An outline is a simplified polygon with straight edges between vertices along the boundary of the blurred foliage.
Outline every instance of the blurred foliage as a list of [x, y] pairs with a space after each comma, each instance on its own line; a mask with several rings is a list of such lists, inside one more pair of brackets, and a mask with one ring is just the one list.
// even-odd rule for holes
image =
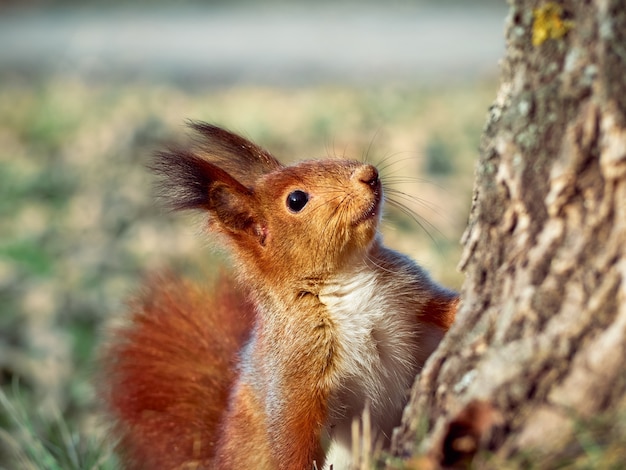
[[[213, 270], [217, 262], [205, 245], [194, 216], [167, 214], [152, 201], [151, 177], [144, 167], [154, 149], [185, 136], [185, 119], [206, 120], [240, 132], [264, 146], [284, 160], [340, 155], [377, 162], [387, 185], [396, 190], [395, 197], [411, 215], [389, 209], [384, 225], [386, 243], [416, 258], [442, 282], [458, 288], [462, 279], [455, 269], [461, 248], [458, 243], [469, 210], [474, 163], [482, 124], [496, 85], [489, 83], [440, 88], [360, 88], [325, 87], [300, 89], [238, 88], [194, 92], [166, 84], [89, 83], [68, 77], [27, 82], [6, 80], [0, 84], [0, 387], [0, 426], [7, 430], [0, 437], [8, 449], [17, 450], [21, 469], [39, 463], [41, 468], [108, 468], [111, 464], [100, 444], [106, 429], [99, 418], [93, 377], [97, 369], [97, 348], [106, 324], [124, 311], [124, 302], [148, 271], [170, 267], [193, 273]], [[446, 171], [437, 173], [436, 182], [420, 174], [435, 153], [445, 153]], [[445, 135], [445, 150], [437, 150], [433, 139]], [[1, 457], [9, 454], [0, 452], [0, 468], [15, 468]]]
[[425, 163], [425, 172], [430, 175], [437, 176], [450, 174], [454, 169], [454, 150], [449, 146], [448, 142], [439, 136], [433, 136], [428, 142], [425, 151], [426, 156]]

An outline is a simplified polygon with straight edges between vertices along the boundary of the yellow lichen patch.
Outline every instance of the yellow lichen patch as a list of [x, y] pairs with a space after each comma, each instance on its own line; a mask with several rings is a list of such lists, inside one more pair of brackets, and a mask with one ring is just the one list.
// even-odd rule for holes
[[573, 21], [565, 20], [562, 19], [563, 10], [561, 5], [552, 2], [548, 2], [542, 6], [533, 10], [533, 15], [534, 19], [532, 33], [532, 42], [533, 46], [539, 46], [549, 39], [561, 39], [574, 25]]

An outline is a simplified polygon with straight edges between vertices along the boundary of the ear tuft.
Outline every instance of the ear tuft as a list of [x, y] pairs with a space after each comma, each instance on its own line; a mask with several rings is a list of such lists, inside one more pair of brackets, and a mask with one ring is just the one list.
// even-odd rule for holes
[[210, 191], [216, 182], [224, 183], [232, 191], [241, 195], [250, 195], [261, 177], [283, 166], [270, 153], [244, 138], [221, 128], [202, 122], [190, 122], [190, 126], [196, 133], [194, 143], [188, 147], [174, 147], [156, 154], [153, 163], [149, 166], [161, 179], [157, 186], [159, 196], [165, 201], [165, 205], [174, 210], [197, 209], [213, 210]]
[[248, 140], [234, 133], [211, 124], [197, 121], [190, 121], [189, 126], [196, 132], [195, 137], [196, 146], [194, 150], [225, 171], [245, 186], [252, 187], [262, 175], [266, 174], [282, 167], [281, 163], [267, 151]]
[[151, 170], [161, 178], [157, 185], [158, 195], [165, 201], [165, 205], [174, 210], [208, 208], [209, 202], [209, 189], [214, 179], [214, 169], [212, 165], [200, 157], [190, 152], [183, 150], [169, 149], [171, 150], [156, 153], [154, 161], [150, 166]]

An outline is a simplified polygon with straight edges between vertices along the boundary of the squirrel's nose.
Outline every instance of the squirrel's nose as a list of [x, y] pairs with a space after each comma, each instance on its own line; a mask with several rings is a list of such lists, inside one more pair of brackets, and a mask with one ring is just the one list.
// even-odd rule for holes
[[379, 175], [377, 170], [374, 166], [370, 165], [362, 165], [355, 170], [353, 174], [353, 178], [373, 188], [379, 185]]

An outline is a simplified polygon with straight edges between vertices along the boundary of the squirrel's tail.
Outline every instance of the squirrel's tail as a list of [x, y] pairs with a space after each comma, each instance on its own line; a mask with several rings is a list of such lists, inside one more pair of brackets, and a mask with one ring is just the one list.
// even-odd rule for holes
[[102, 356], [101, 394], [114, 422], [112, 431], [119, 440], [118, 448], [126, 468], [203, 468], [209, 466], [219, 437], [219, 422], [227, 406], [229, 392], [235, 377], [237, 353], [249, 335], [253, 319], [253, 306], [233, 288], [233, 283], [223, 278], [209, 292], [194, 284], [168, 275], [151, 278], [142, 294], [131, 303], [130, 316], [126, 324], [113, 328]]

